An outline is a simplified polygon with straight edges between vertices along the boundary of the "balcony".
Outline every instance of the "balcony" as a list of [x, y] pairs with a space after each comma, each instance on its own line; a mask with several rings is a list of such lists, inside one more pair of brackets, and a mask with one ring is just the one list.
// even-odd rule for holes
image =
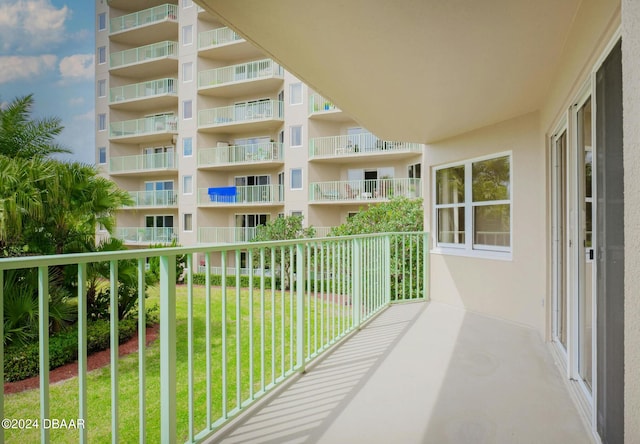
[[[533, 329], [434, 302], [428, 303], [428, 233], [386, 233], [377, 235], [230, 245], [3, 259], [0, 263], [0, 277], [4, 270], [36, 268], [41, 283], [38, 290], [41, 318], [40, 348], [40, 387], [27, 401], [10, 394], [0, 397], [0, 406], [7, 418], [15, 418], [25, 402], [31, 403], [40, 423], [49, 418], [80, 418], [92, 426], [75, 429], [0, 429], [0, 440], [11, 442], [204, 442], [209, 438], [221, 442], [425, 442], [516, 442], [583, 443], [594, 442], [547, 347]], [[117, 358], [118, 321], [112, 316], [110, 365], [97, 381], [87, 372], [86, 275], [88, 264], [111, 263], [112, 271], [123, 260], [137, 262], [138, 274], [144, 276], [146, 258], [158, 258], [161, 279], [151, 299], [159, 301], [160, 338], [144, 353]], [[64, 402], [56, 402], [61, 384], [49, 385], [48, 272], [70, 266], [77, 270], [78, 306], [78, 378], [63, 383], [78, 390], [67, 390]], [[231, 262], [245, 251], [250, 264], [262, 264], [242, 278], [242, 269]], [[175, 286], [176, 260], [184, 255], [186, 262], [185, 286]], [[199, 255], [207, 286], [195, 285], [194, 269]], [[141, 298], [137, 307], [140, 325], [144, 325], [148, 300]], [[215, 266], [223, 274], [218, 287], [210, 270]], [[139, 294], [145, 293], [145, 279], [138, 279]], [[139, 343], [146, 343], [145, 328], [139, 329]], [[0, 284], [0, 300], [6, 299], [6, 287]], [[116, 288], [117, 278], [113, 272], [109, 287]]]
[[156, 173], [166, 171], [174, 173], [178, 171], [177, 157], [174, 152], [166, 152], [162, 153], [148, 154], [130, 156], [111, 157], [109, 160], [109, 174], [114, 175], [127, 175], [145, 174], [153, 172]]
[[117, 227], [113, 237], [119, 239], [128, 245], [142, 245], [165, 244], [169, 244], [174, 241], [178, 240], [177, 234], [172, 227], [160, 228], [136, 227]]
[[153, 191], [134, 191], [129, 193], [133, 203], [122, 209], [159, 208], [177, 208], [178, 199], [176, 190], [155, 190]]
[[248, 186], [236, 186], [220, 187], [200, 188], [198, 191], [198, 205], [206, 207], [243, 206], [254, 206], [263, 207], [269, 205], [280, 206], [284, 205], [284, 190], [282, 185], [250, 185]]
[[262, 52], [231, 29], [227, 27], [223, 27], [199, 33], [198, 38], [198, 56], [228, 61], [246, 59], [256, 57], [265, 56]]
[[256, 235], [260, 227], [200, 227], [198, 231], [198, 243], [211, 243], [215, 244], [222, 243], [239, 243], [251, 241]]
[[152, 77], [178, 73], [178, 43], [175, 41], [165, 41], [144, 46], [134, 48], [110, 54], [110, 72], [121, 76], [135, 78]]
[[138, 143], [149, 142], [160, 139], [166, 138], [167, 135], [177, 135], [178, 131], [177, 118], [172, 115], [164, 115], [111, 123], [109, 136], [110, 140], [128, 143]]
[[210, 95], [229, 98], [243, 96], [256, 96], [264, 92], [271, 92], [283, 86], [284, 71], [282, 67], [270, 59], [256, 61], [213, 69], [199, 72], [198, 77], [198, 90], [200, 94]]
[[150, 81], [111, 88], [109, 96], [109, 104], [111, 108], [132, 111], [142, 111], [151, 109], [172, 108], [177, 108], [178, 104], [178, 95], [177, 91], [178, 79], [174, 78], [166, 78]]
[[389, 179], [353, 180], [310, 183], [310, 203], [315, 204], [337, 204], [370, 203], [386, 201], [395, 196], [402, 196], [408, 198], [418, 198], [422, 196], [421, 183], [421, 179], [415, 179], [403, 178], [397, 179], [387, 178]]
[[271, 166], [280, 166], [284, 163], [283, 150], [283, 144], [275, 142], [244, 145], [239, 145], [202, 149], [198, 151], [198, 168], [203, 169], [218, 169], [223, 168], [227, 171], [244, 169], [248, 165]]
[[259, 131], [274, 130], [282, 125], [283, 119], [283, 101], [269, 100], [246, 103], [223, 107], [201, 110], [198, 114], [198, 127], [199, 131], [211, 132], [222, 131], [226, 133], [231, 133], [244, 132], [249, 130], [254, 131]]
[[337, 162], [341, 163], [348, 162], [359, 162], [365, 159], [372, 160], [379, 158], [381, 160], [404, 159], [418, 156], [422, 154], [423, 146], [417, 143], [410, 143], [394, 141], [386, 141], [379, 139], [371, 133], [363, 133], [361, 134], [334, 136], [315, 138], [310, 139], [309, 144], [309, 159], [314, 161]]
[[309, 118], [317, 119], [340, 122], [352, 121], [353, 119], [341, 111], [337, 106], [327, 99], [315, 93], [310, 96], [309, 105]]
[[166, 4], [110, 19], [110, 37], [111, 41], [120, 42], [125, 42], [132, 45], [142, 45], [156, 42], [171, 36], [178, 39], [178, 5]]

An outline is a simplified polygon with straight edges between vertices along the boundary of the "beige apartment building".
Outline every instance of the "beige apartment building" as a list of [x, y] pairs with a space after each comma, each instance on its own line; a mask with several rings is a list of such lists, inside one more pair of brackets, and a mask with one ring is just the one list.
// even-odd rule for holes
[[96, 1], [97, 26], [96, 39], [96, 160], [102, 172], [131, 194], [134, 204], [119, 212], [115, 235], [134, 248], [176, 240], [183, 245], [251, 240], [256, 227], [280, 215], [303, 215], [305, 225], [313, 225], [321, 236], [362, 207], [398, 195], [421, 197], [422, 144], [379, 139], [347, 115], [192, 1], [142, 0]]

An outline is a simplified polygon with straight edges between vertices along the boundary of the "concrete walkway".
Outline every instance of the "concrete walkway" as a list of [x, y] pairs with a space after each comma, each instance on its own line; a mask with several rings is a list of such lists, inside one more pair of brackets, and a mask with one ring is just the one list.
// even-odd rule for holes
[[393, 306], [339, 347], [284, 391], [251, 411], [230, 428], [214, 437], [214, 442], [233, 443], [392, 443], [399, 444], [422, 443], [543, 443], [580, 444], [593, 442], [570, 396], [569, 391], [544, 344], [535, 331], [437, 303], [414, 303]]

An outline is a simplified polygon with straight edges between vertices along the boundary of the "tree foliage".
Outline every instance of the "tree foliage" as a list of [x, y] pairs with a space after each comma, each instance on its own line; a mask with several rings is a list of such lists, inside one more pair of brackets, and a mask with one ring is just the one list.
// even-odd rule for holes
[[405, 197], [398, 196], [391, 199], [387, 202], [371, 205], [367, 209], [362, 209], [343, 224], [332, 229], [330, 234], [333, 236], [341, 236], [385, 232], [400, 232], [423, 231], [423, 208], [421, 199], [409, 199]]

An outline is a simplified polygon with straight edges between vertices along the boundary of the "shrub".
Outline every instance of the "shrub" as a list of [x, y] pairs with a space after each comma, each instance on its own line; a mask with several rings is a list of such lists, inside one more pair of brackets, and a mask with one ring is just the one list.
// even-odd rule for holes
[[[193, 284], [198, 285], [206, 285], [206, 277], [205, 273], [193, 273]], [[210, 282], [212, 286], [222, 286], [222, 276], [212, 274], [210, 277]], [[240, 275], [240, 288], [249, 288], [249, 275]], [[236, 283], [236, 275], [228, 275], [226, 278], [226, 287], [235, 287]], [[261, 276], [253, 276], [253, 288], [260, 288]], [[265, 276], [265, 288], [271, 288], [271, 276]], [[279, 278], [276, 276], [276, 286], [279, 286]]]

